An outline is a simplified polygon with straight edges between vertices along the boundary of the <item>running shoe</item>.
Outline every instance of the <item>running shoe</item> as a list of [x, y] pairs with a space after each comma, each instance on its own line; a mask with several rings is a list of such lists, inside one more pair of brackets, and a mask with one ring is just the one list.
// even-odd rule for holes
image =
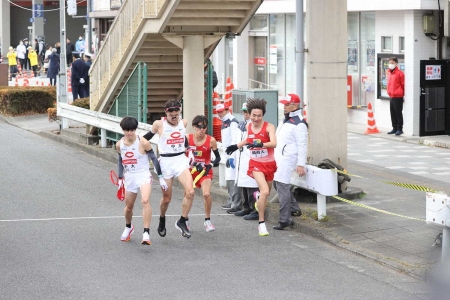
[[257, 203], [259, 199], [260, 195], [260, 192], [259, 191], [255, 191], [253, 194], [255, 201], [255, 208], [257, 212], [258, 210], [258, 208]]
[[181, 233], [183, 237], [188, 238], [192, 237], [191, 236], [189, 229], [188, 223], [181, 223], [179, 219], [177, 222], [176, 220], [175, 226]]
[[150, 237], [148, 232], [144, 232], [143, 235], [142, 241], [141, 244], [145, 245], [149, 245], [151, 244]]
[[127, 242], [128, 241], [131, 239], [131, 236], [134, 231], [134, 227], [132, 224], [130, 228], [126, 227], [125, 228], [121, 236], [121, 241]]
[[157, 228], [158, 233], [161, 237], [165, 237], [166, 236], [165, 219], [165, 217], [162, 222], [160, 217], [160, 219], [158, 229]]
[[215, 230], [215, 228], [213, 224], [212, 224], [210, 220], [208, 220], [204, 222], [204, 226], [206, 227], [206, 232], [210, 232]]
[[268, 233], [265, 223], [264, 221], [264, 223], [260, 223], [258, 227], [259, 235], [262, 236], [267, 236], [269, 235], [269, 231]]

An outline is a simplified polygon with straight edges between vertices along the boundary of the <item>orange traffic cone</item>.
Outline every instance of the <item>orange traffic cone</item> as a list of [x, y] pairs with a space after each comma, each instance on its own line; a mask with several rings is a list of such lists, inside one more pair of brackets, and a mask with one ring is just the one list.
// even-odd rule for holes
[[303, 110], [303, 118], [307, 123], [307, 116], [306, 109], [306, 105], [304, 105]]
[[380, 133], [380, 132], [377, 128], [374, 116], [372, 109], [372, 104], [370, 103], [368, 103], [368, 127], [364, 134], [373, 134]]
[[226, 88], [224, 96], [224, 103], [226, 107], [230, 107], [229, 108], [230, 113], [232, 113], [232, 91], [234, 88], [234, 86], [232, 82], [230, 77], [227, 77], [226, 84]]
[[41, 86], [44, 86], [44, 81], [41, 81]]

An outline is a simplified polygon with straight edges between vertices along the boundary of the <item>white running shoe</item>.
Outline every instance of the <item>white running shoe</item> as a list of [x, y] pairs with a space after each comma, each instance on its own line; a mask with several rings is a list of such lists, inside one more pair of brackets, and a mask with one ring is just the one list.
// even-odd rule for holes
[[258, 206], [257, 204], [260, 196], [260, 192], [259, 191], [255, 191], [253, 194], [255, 201], [255, 208], [257, 212], [258, 210]]
[[130, 240], [131, 238], [131, 236], [134, 231], [134, 227], [135, 226], [131, 225], [131, 228], [125, 227], [125, 228], [121, 236], [121, 240], [126, 242]]
[[259, 223], [258, 229], [260, 237], [261, 236], [267, 236], [269, 235], [269, 231], [268, 233], [265, 222], [260, 224]]
[[149, 245], [151, 244], [150, 237], [148, 232], [144, 232], [143, 235], [142, 241], [141, 244], [145, 245]]
[[206, 232], [210, 232], [215, 230], [215, 228], [213, 224], [212, 224], [210, 220], [208, 220], [204, 222], [204, 226], [206, 227]]

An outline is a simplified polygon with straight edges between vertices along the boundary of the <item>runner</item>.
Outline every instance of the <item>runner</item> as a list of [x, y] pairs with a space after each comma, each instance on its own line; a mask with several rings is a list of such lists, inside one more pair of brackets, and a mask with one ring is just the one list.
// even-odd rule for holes
[[[206, 134], [208, 124], [208, 120], [205, 116], [199, 115], [193, 119], [192, 123], [195, 133], [188, 135], [189, 146], [195, 150], [193, 151], [194, 157], [194, 162], [191, 169], [192, 178], [196, 187], [202, 189], [204, 199], [205, 219], [204, 224], [207, 233], [215, 230], [215, 227], [210, 220], [210, 216], [212, 203], [212, 199], [210, 193], [211, 185], [211, 181], [213, 177], [213, 172], [212, 167], [218, 166], [221, 158], [217, 146], [216, 138]], [[211, 162], [211, 149], [215, 156], [215, 160]]]
[[[149, 157], [151, 158], [158, 173], [161, 174], [158, 162], [154, 153], [148, 140], [139, 137], [135, 132], [138, 126], [138, 122], [135, 118], [127, 116], [123, 118], [120, 124], [124, 135], [116, 144], [116, 149], [119, 154], [118, 161], [118, 185], [119, 189], [125, 184], [125, 206], [124, 213], [126, 225], [121, 237], [121, 241], [129, 241], [134, 230], [134, 226], [131, 223], [133, 214], [133, 210], [138, 191], [140, 191], [141, 195], [142, 210], [144, 230], [142, 240], [142, 244], [149, 245], [151, 244], [149, 231], [152, 213], [150, 202], [151, 187], [152, 177], [149, 170]], [[164, 180], [160, 180], [161, 186], [166, 186]]]
[[230, 155], [238, 149], [246, 145], [250, 151], [250, 156], [249, 167], [247, 174], [256, 180], [259, 188], [259, 192], [255, 192], [256, 206], [259, 217], [259, 223], [258, 228], [260, 236], [269, 236], [266, 226], [264, 216], [268, 196], [269, 196], [275, 171], [277, 169], [274, 156], [274, 149], [276, 145], [275, 129], [274, 125], [263, 120], [266, 110], [266, 101], [263, 99], [255, 99], [249, 98], [247, 101], [247, 108], [250, 114], [251, 122], [247, 126], [248, 138], [234, 145], [231, 145], [226, 148], [226, 153]]
[[165, 180], [168, 186], [167, 190], [162, 190], [163, 196], [160, 203], [160, 219], [158, 229], [158, 234], [162, 237], [166, 236], [165, 216], [172, 197], [173, 178], [177, 176], [185, 191], [185, 194], [182, 203], [182, 210], [180, 219], [175, 222], [175, 226], [181, 233], [183, 237], [188, 238], [191, 236], [188, 220], [188, 215], [192, 205], [194, 196], [193, 181], [189, 169], [189, 163], [185, 155], [187, 151], [191, 160], [193, 159], [191, 150], [187, 149], [186, 130], [187, 120], [181, 118], [181, 103], [176, 100], [170, 100], [165, 103], [164, 109], [167, 117], [153, 122], [151, 131], [143, 136], [149, 141], [155, 134], [159, 134], [158, 146], [158, 150], [160, 154], [160, 164], [162, 172], [162, 176]]

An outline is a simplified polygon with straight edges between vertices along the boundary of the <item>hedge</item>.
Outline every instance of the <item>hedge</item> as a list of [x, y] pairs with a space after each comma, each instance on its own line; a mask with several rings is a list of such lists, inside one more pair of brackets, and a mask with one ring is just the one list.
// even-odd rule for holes
[[49, 107], [53, 107], [53, 103], [56, 102], [56, 89], [54, 86], [46, 87], [14, 87], [2, 86], [0, 89], [0, 113], [11, 116], [41, 113], [46, 113]]

